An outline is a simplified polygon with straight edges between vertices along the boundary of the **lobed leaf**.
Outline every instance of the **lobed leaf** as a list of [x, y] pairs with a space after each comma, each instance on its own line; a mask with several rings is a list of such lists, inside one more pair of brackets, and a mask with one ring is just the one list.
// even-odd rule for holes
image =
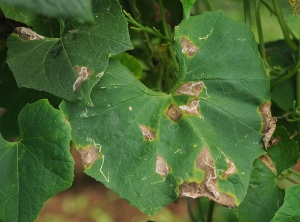
[[111, 60], [103, 78], [93, 89], [91, 96], [95, 107], [89, 107], [79, 101], [74, 103], [65, 101], [59, 106], [72, 126], [72, 137], [82, 157], [86, 173], [103, 183], [135, 207], [148, 214], [153, 214], [179, 196], [197, 197], [204, 196], [221, 204], [232, 208], [240, 204], [246, 194], [253, 161], [264, 152], [262, 145], [263, 134], [261, 133], [263, 122], [259, 107], [270, 99], [269, 86], [269, 79], [265, 72], [253, 35], [245, 24], [233, 21], [221, 12], [209, 12], [182, 22], [175, 30], [175, 47], [180, 63], [180, 77], [170, 94], [154, 92], [147, 88], [135, 78], [129, 70], [117, 61]]
[[31, 88], [42, 91], [45, 91], [67, 100], [75, 100], [78, 98], [91, 105], [90, 93], [95, 84], [99, 81], [108, 64], [108, 60], [109, 54], [117, 54], [131, 48], [131, 45], [128, 33], [127, 23], [117, 0], [94, 0], [93, 3], [94, 16], [96, 21], [93, 27], [84, 26], [74, 22], [65, 21], [65, 27], [63, 35], [59, 38], [46, 38], [27, 28], [22, 27], [16, 28], [16, 34], [12, 34], [8, 40], [8, 55], [7, 62], [14, 75], [19, 87]]
[[66, 122], [61, 111], [54, 109], [47, 100], [40, 100], [38, 102], [25, 106], [19, 115], [20, 136], [18, 142], [7, 142], [0, 135], [0, 175], [1, 179], [0, 186], [0, 221], [34, 221], [42, 208], [46, 200], [71, 186], [73, 180], [74, 162], [70, 152], [71, 129], [69, 123]]

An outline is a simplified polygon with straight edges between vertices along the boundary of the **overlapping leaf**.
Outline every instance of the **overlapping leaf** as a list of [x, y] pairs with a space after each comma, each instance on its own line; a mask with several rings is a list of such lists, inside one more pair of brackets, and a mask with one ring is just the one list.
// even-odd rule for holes
[[55, 109], [45, 100], [41, 100], [33, 104], [26, 105], [19, 115], [20, 136], [18, 142], [6, 142], [0, 135], [0, 205], [0, 221], [34, 221], [43, 206], [45, 201], [57, 193], [66, 189], [72, 184], [73, 178], [74, 162], [70, 153], [70, 149], [71, 129], [69, 123], [66, 122], [61, 111]]
[[300, 202], [299, 200], [300, 192], [300, 184], [293, 186], [286, 189], [286, 195], [284, 199], [284, 203], [281, 208], [277, 211], [274, 217], [271, 221], [274, 222], [283, 222], [281, 221], [288, 222], [295, 222], [300, 220], [300, 210], [299, 206]]
[[94, 19], [92, 12], [91, 1], [81, 0], [56, 0], [52, 1], [36, 0], [21, 0], [23, 1], [15, 0], [0, 0], [0, 3], [6, 4], [10, 6], [16, 6], [31, 10], [41, 15], [52, 17], [61, 17], [71, 19], [75, 19], [81, 22], [93, 23]]
[[220, 12], [211, 12], [200, 16], [190, 17], [188, 21], [184, 21], [175, 29], [175, 46], [180, 63], [180, 77], [170, 94], [154, 92], [148, 89], [141, 83], [123, 66], [117, 61], [111, 60], [103, 77], [90, 94], [95, 107], [89, 107], [81, 102], [62, 102], [61, 108], [70, 122], [74, 141], [81, 155], [86, 168], [85, 172], [103, 183], [140, 210], [152, 215], [179, 196], [199, 197], [204, 196], [226, 206], [233, 207], [240, 204], [246, 193], [253, 161], [265, 152], [262, 148], [262, 118], [258, 110], [263, 103], [270, 99], [268, 77], [265, 73], [252, 32], [243, 24], [233, 21]]
[[254, 166], [252, 172], [247, 194], [244, 200], [235, 212], [239, 219], [244, 222], [261, 221], [271, 221], [275, 213], [283, 203], [284, 194], [285, 192], [277, 186], [277, 181], [278, 177], [282, 172], [284, 170], [295, 165], [299, 156], [299, 154], [297, 142], [291, 140], [286, 129], [278, 126], [274, 134], [274, 139], [278, 141], [280, 140], [279, 144], [268, 149], [268, 154], [261, 157], [254, 162]]
[[64, 32], [61, 38], [45, 38], [26, 28], [17, 28], [16, 33], [8, 38], [8, 57], [7, 62], [14, 75], [19, 87], [31, 88], [48, 92], [65, 99], [70, 100], [74, 100], [78, 97], [90, 105], [92, 105], [90, 98], [90, 92], [94, 86], [99, 80], [108, 63], [109, 54], [116, 54], [131, 48], [127, 25], [119, 4], [117, 0], [93, 0], [93, 7], [96, 23], [91, 27], [84, 26], [73, 22], [65, 22], [65, 27]]

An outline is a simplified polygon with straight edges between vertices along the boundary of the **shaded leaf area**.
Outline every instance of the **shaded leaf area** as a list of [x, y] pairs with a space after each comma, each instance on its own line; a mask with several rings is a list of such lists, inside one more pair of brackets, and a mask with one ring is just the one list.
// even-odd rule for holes
[[54, 107], [57, 107], [62, 100], [50, 94], [30, 89], [23, 88], [21, 89], [17, 87], [16, 82], [13, 75], [9, 69], [5, 61], [7, 48], [3, 46], [0, 51], [0, 88], [0, 132], [3, 138], [7, 140], [11, 140], [19, 136], [18, 116], [21, 110], [26, 104], [34, 102], [40, 99], [47, 98]]
[[20, 137], [17, 142], [7, 142], [0, 136], [0, 174], [1, 178], [0, 187], [0, 221], [34, 221], [42, 208], [45, 201], [57, 193], [62, 191], [71, 186], [73, 179], [74, 162], [69, 150], [70, 148], [71, 130], [70, 125], [66, 122], [62, 113], [51, 106], [47, 100], [41, 100], [33, 104], [25, 106], [20, 113], [19, 117]]
[[[180, 61], [181, 69], [180, 80], [174, 87], [171, 94], [158, 93], [150, 90], [137, 80], [128, 69], [115, 60], [111, 60], [103, 78], [93, 89], [91, 96], [95, 107], [89, 107], [79, 101], [75, 103], [65, 101], [59, 106], [72, 126], [72, 136], [77, 147], [81, 154], [86, 173], [100, 181], [134, 206], [145, 213], [153, 214], [179, 196], [197, 197], [204, 196], [230, 208], [239, 205], [246, 194], [253, 162], [256, 158], [264, 153], [262, 146], [262, 119], [257, 109], [270, 97], [268, 91], [269, 83], [256, 47], [255, 41], [251, 32], [243, 23], [234, 22], [221, 12], [213, 12], [193, 17], [179, 25], [175, 32], [175, 45]], [[201, 39], [208, 34], [207, 38]]]
[[117, 0], [94, 0], [93, 5], [95, 23], [92, 27], [84, 26], [74, 22], [65, 21], [65, 29], [61, 38], [46, 38], [30, 29], [26, 28], [16, 28], [15, 33], [10, 36], [8, 40], [8, 56], [7, 60], [9, 67], [13, 72], [17, 83], [19, 87], [25, 87], [48, 92], [61, 98], [68, 100], [76, 100], [77, 97], [91, 106], [90, 93], [95, 84], [99, 81], [108, 63], [109, 54], [117, 54], [131, 48], [127, 25], [126, 21]]
[[59, 37], [59, 31], [60, 29], [58, 20], [55, 18], [51, 18], [40, 15], [30, 10], [22, 8], [8, 6], [3, 4], [0, 5], [2, 11], [6, 18], [16, 21], [20, 22], [29, 26], [34, 30], [41, 35], [49, 37]]
[[285, 191], [281, 189], [277, 186], [278, 178], [283, 170], [284, 170], [295, 165], [299, 156], [298, 145], [297, 143], [289, 138], [289, 134], [284, 127], [277, 127], [273, 138], [280, 138], [280, 142], [275, 146], [268, 149], [268, 153], [256, 160], [255, 160], [251, 174], [251, 178], [245, 199], [235, 211], [238, 218], [242, 221], [248, 222], [257, 221], [271, 221], [275, 213], [283, 203], [283, 200]]
[[9, 6], [15, 6], [34, 11], [36, 13], [44, 16], [55, 17], [59, 17], [71, 19], [75, 19], [82, 23], [93, 23], [94, 21], [93, 13], [92, 12], [91, 1], [81, 0], [56, 0], [52, 1], [36, 0], [24, 0], [20, 1], [18, 0], [0, 0], [0, 2]]
[[[288, 46], [285, 40], [278, 40], [280, 41], [270, 42], [265, 45], [266, 49], [266, 53], [268, 64], [278, 72], [276, 74], [271, 72], [271, 88], [279, 79], [288, 74], [288, 72], [292, 69], [295, 64], [295, 59], [296, 55]], [[294, 100], [296, 100], [295, 89], [295, 84], [294, 84], [296, 80], [295, 76], [289, 79], [288, 79], [278, 86], [272, 93], [272, 100], [278, 107], [284, 111], [288, 111], [292, 109]]]
[[300, 194], [300, 184], [293, 186], [286, 189], [286, 194], [285, 196], [283, 205], [281, 207], [276, 213], [274, 217], [271, 221], [274, 222], [283, 222], [281, 221], [290, 222], [295, 222], [300, 220], [300, 208], [299, 210], [300, 200], [299, 198]]

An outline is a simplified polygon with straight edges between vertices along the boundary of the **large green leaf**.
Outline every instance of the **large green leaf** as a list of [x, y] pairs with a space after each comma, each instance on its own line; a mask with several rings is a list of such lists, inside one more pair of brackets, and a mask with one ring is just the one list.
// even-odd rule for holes
[[83, 0], [54, 0], [50, 1], [40, 0], [0, 0], [0, 3], [6, 4], [10, 6], [16, 6], [31, 10], [41, 15], [52, 17], [60, 17], [79, 20], [77, 21], [81, 22], [86, 22], [90, 23], [94, 22], [94, 18], [92, 12], [91, 1]]
[[263, 122], [258, 108], [266, 101], [270, 99], [268, 77], [265, 73], [263, 65], [258, 53], [256, 44], [252, 33], [244, 24], [231, 20], [221, 12], [211, 12], [200, 16], [190, 17], [188, 21], [184, 21], [175, 29], [175, 45], [181, 68], [180, 79], [169, 95], [149, 90], [132, 75], [129, 70], [116, 61], [112, 59], [103, 77], [93, 90], [91, 96], [95, 107], [89, 107], [81, 102], [62, 102], [61, 107], [71, 125], [74, 141], [82, 156], [85, 172], [100, 181], [134, 206], [146, 213], [153, 214], [179, 196], [199, 197], [204, 196], [228, 207], [238, 206], [246, 194], [254, 159], [263, 154], [262, 141], [263, 137], [261, 133]]
[[254, 162], [247, 194], [244, 200], [235, 211], [236, 214], [239, 219], [244, 222], [263, 221], [271, 221], [275, 213], [283, 203], [284, 191], [277, 186], [278, 177], [281, 173], [284, 170], [295, 165], [299, 156], [299, 152], [297, 142], [290, 140], [288, 131], [283, 127], [277, 127], [274, 133], [274, 141], [280, 141], [277, 145], [268, 149], [268, 156], [267, 154], [261, 157]]
[[62, 113], [52, 107], [47, 100], [41, 100], [33, 104], [24, 107], [19, 116], [20, 135], [18, 142], [6, 142], [0, 135], [0, 175], [1, 179], [0, 184], [0, 221], [34, 221], [46, 200], [53, 196], [57, 193], [66, 189], [72, 184], [73, 178], [74, 162], [70, 153], [70, 149], [71, 129], [69, 123], [66, 122]]
[[8, 57], [7, 61], [15, 77], [19, 87], [31, 88], [48, 92], [65, 99], [70, 100], [74, 100], [78, 97], [90, 105], [92, 105], [90, 98], [90, 93], [95, 84], [99, 81], [108, 63], [109, 54], [117, 54], [123, 51], [130, 49], [131, 45], [128, 33], [127, 23], [117, 0], [93, 0], [93, 7], [96, 21], [93, 27], [89, 27], [66, 21], [66, 26], [64, 31], [64, 35], [60, 38], [45, 38], [32, 31], [25, 28], [19, 28], [16, 30], [17, 34], [11, 35], [8, 40]]
[[286, 195], [284, 199], [284, 203], [281, 208], [277, 211], [274, 217], [271, 221], [274, 222], [283, 222], [281, 221], [288, 222], [295, 222], [300, 220], [300, 207], [299, 209], [300, 201], [300, 184], [293, 186], [286, 189]]

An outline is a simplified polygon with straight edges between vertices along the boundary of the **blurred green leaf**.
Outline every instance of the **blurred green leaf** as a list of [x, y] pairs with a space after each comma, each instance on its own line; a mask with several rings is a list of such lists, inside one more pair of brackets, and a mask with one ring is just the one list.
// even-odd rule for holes
[[45, 16], [54, 17], [59, 17], [71, 19], [75, 19], [81, 23], [88, 23], [92, 24], [94, 21], [94, 17], [92, 11], [91, 1], [81, 0], [54, 0], [50, 1], [38, 0], [0, 0], [0, 2], [9, 6], [15, 6], [34, 11], [38, 14]]
[[123, 53], [116, 55], [112, 56], [112, 58], [119, 60], [121, 64], [127, 67], [137, 79], [140, 79], [142, 76], [142, 69], [136, 58], [132, 56], [127, 53]]

